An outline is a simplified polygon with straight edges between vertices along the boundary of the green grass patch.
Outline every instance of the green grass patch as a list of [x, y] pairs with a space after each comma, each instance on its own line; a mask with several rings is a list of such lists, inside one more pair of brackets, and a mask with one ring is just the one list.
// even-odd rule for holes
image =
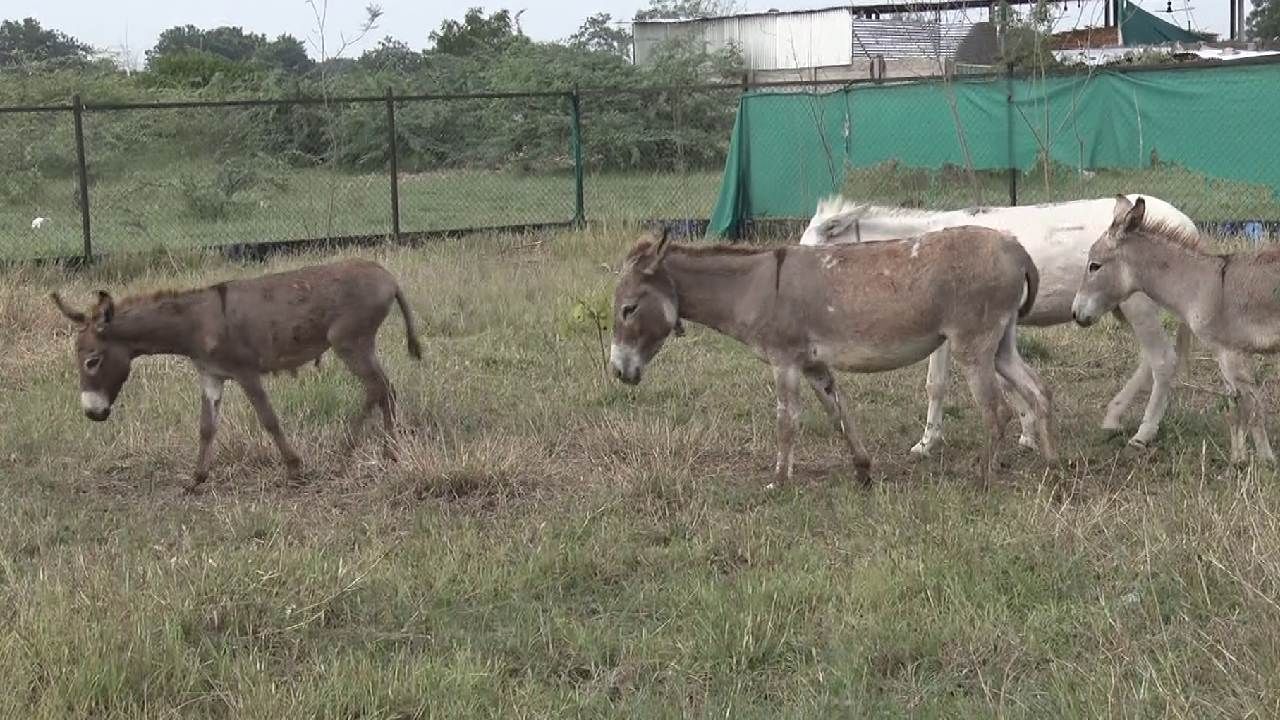
[[[770, 371], [743, 348], [700, 327], [670, 342], [635, 389], [603, 379], [594, 337], [571, 319], [575, 301], [607, 295], [631, 231], [588, 232], [446, 241], [418, 249], [368, 250], [399, 278], [424, 327], [424, 360], [409, 360], [395, 319], [380, 334], [380, 354], [399, 393], [404, 427], [397, 461], [384, 460], [373, 438], [348, 453], [337, 444], [359, 392], [336, 361], [267, 381], [285, 429], [306, 461], [306, 483], [287, 485], [274, 451], [239, 390], [228, 389], [211, 486], [198, 497], [179, 492], [194, 460], [199, 389], [188, 364], [156, 357], [139, 360], [110, 423], [89, 423], [79, 412], [69, 328], [44, 297], [53, 288], [82, 303], [100, 286], [121, 295], [253, 275], [323, 259], [309, 255], [244, 266], [197, 254], [120, 257], [80, 274], [16, 267], [0, 280], [0, 508], [0, 717], [745, 717], [1265, 717], [1279, 692], [1280, 487], [1269, 470], [1228, 466], [1225, 428], [1210, 395], [1180, 388], [1153, 454], [1130, 456], [1098, 430], [1105, 405], [1138, 363], [1133, 337], [1112, 327], [1026, 330], [1022, 347], [1054, 390], [1062, 464], [1050, 467], [1006, 438], [1003, 473], [987, 493], [974, 488], [984, 433], [959, 374], [950, 381], [945, 446], [934, 460], [907, 458], [923, 424], [925, 367], [838, 378], [853, 416], [868, 438], [875, 485], [858, 487], [842, 442], [807, 396], [794, 486], [767, 492], [773, 461], [774, 403]], [[1216, 386], [1214, 363], [1199, 351], [1190, 364], [1193, 385]]]

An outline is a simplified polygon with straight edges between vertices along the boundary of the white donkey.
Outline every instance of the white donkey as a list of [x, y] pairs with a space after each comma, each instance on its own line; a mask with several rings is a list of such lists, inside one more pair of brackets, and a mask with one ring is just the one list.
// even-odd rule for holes
[[[1089, 249], [1109, 228], [1116, 202], [1114, 197], [1029, 206], [975, 208], [953, 211], [929, 211], [858, 204], [836, 197], [822, 201], [800, 241], [803, 246], [906, 238], [952, 226], [977, 225], [1011, 233], [1019, 240], [1040, 270], [1041, 285], [1033, 309], [1018, 323], [1033, 326], [1051, 326], [1072, 321], [1071, 304], [1080, 284]], [[1151, 391], [1142, 422], [1129, 443], [1142, 448], [1154, 440], [1165, 413], [1177, 368], [1192, 339], [1185, 325], [1178, 325], [1176, 344], [1171, 342], [1161, 323], [1161, 308], [1140, 292], [1119, 303], [1118, 314], [1132, 327], [1142, 352], [1140, 367], [1108, 405], [1101, 427], [1109, 431], [1120, 431], [1122, 416], [1138, 394], [1149, 387]], [[943, 404], [950, 364], [948, 344], [944, 344], [930, 356], [927, 380], [928, 411], [924, 434], [911, 452], [928, 456], [942, 441]], [[1146, 196], [1147, 217], [1188, 232], [1197, 231], [1189, 217], [1165, 201]], [[1034, 448], [1034, 417], [1016, 395], [1006, 393], [1018, 410], [1023, 428], [1019, 443]]]

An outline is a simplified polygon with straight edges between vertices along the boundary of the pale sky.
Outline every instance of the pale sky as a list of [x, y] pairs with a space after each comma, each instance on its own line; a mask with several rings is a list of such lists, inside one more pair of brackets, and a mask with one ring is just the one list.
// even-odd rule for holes
[[[37, 18], [46, 27], [56, 28], [100, 49], [117, 51], [126, 46], [139, 64], [162, 30], [176, 25], [191, 24], [201, 27], [235, 25], [273, 37], [286, 32], [308, 42], [311, 56], [320, 55], [311, 44], [318, 38], [313, 10], [302, 0], [230, 0], [194, 2], [187, 0], [3, 0], [0, 19]], [[648, 0], [514, 0], [504, 3], [467, 2], [448, 4], [433, 0], [382, 0], [383, 15], [378, 28], [345, 55], [354, 56], [387, 34], [416, 48], [426, 47], [428, 33], [448, 17], [460, 18], [469, 4], [477, 4], [489, 9], [525, 10], [520, 22], [526, 34], [537, 40], [559, 40], [570, 35], [589, 14], [608, 11], [616, 19], [628, 20]], [[1167, 0], [1134, 0], [1145, 9], [1185, 28], [1189, 12], [1196, 28], [1227, 35], [1229, 0], [1172, 0], [1173, 16], [1164, 13]], [[334, 54], [341, 33], [349, 36], [363, 22], [365, 2], [357, 0], [329, 0], [327, 31], [328, 53]], [[1063, 16], [1057, 24], [1060, 29], [1101, 23], [1102, 2], [1069, 0], [1056, 8]], [[751, 11], [812, 8], [843, 4], [838, 0], [749, 0], [741, 4]], [[985, 11], [975, 11], [972, 19], [985, 19]], [[1246, 15], [1252, 5], [1246, 0]]]

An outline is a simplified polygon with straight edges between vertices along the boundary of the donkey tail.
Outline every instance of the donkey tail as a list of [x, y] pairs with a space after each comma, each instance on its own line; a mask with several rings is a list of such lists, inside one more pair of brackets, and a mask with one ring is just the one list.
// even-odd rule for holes
[[421, 360], [421, 348], [414, 325], [413, 315], [404, 295], [401, 289], [397, 286], [395, 294], [395, 299], [402, 314], [406, 330], [408, 352], [415, 359]]
[[1038, 268], [1021, 244], [1017, 244], [1026, 286], [1026, 295], [1018, 311], [1018, 319], [1024, 318], [1030, 313], [1037, 296], [1040, 279]]
[[1174, 365], [1174, 370], [1173, 377], [1176, 378], [1188, 365], [1193, 337], [1193, 333], [1185, 322], [1179, 322], [1175, 332]]

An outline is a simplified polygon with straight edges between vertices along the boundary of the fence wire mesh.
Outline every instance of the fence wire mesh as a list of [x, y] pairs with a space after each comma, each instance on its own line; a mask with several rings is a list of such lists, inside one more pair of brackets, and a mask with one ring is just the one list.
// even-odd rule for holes
[[426, 97], [383, 97], [83, 106], [82, 119], [86, 188], [80, 187], [74, 103], [54, 108], [0, 108], [0, 260], [79, 256], [85, 252], [81, 195], [87, 194], [93, 253], [299, 240], [372, 239], [487, 228], [600, 223], [686, 222], [685, 233], [742, 229], [740, 221], [808, 218], [818, 198], [832, 192], [883, 205], [944, 209], [981, 205], [1026, 204], [1137, 192], [1160, 196], [1211, 227], [1258, 237], [1280, 225], [1280, 161], [1269, 134], [1275, 95], [1261, 91], [1280, 80], [1280, 62], [1253, 67], [1153, 72], [1125, 85], [1117, 73], [1092, 71], [1030, 79], [973, 76], [845, 85], [791, 83], [772, 87], [730, 85]]
[[567, 95], [398, 102], [395, 117], [399, 173], [399, 202], [402, 230], [412, 232], [516, 226], [572, 222], [576, 214], [571, 98]]
[[724, 88], [672, 89], [631, 94], [589, 93], [582, 98], [581, 116], [585, 170], [586, 214], [591, 220], [630, 222], [659, 219], [676, 220], [709, 218], [717, 198], [741, 88], [729, 86]]
[[336, 102], [315, 105], [91, 110], [85, 112], [84, 131], [90, 175], [90, 212], [95, 252], [106, 253], [162, 247], [207, 246], [289, 239], [387, 233], [390, 226], [387, 177], [369, 172], [385, 163], [385, 146], [360, 141], [383, 122], [375, 106]]
[[44, 112], [0, 113], [0, 261], [46, 256], [71, 256], [79, 254], [83, 247], [73, 120], [70, 112]]

